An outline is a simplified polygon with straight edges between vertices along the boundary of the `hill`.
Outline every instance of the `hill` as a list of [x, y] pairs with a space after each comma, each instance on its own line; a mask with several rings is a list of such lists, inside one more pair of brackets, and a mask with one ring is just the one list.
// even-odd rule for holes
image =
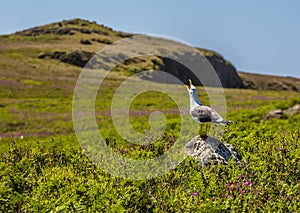
[[[48, 72], [54, 65], [57, 69], [57, 61], [81, 67], [85, 65], [94, 54], [107, 45], [126, 37], [132, 36], [134, 34], [116, 31], [109, 27], [85, 20], [79, 19], [73, 19], [54, 23], [25, 30], [9, 35], [4, 35], [0, 36], [2, 57], [0, 69], [2, 73], [8, 77], [15, 73], [14, 77], [19, 77], [26, 73], [39, 74], [31, 68], [37, 68], [42, 71]], [[215, 69], [220, 79], [223, 86], [227, 88], [236, 88], [290, 90], [299, 91], [300, 79], [292, 78], [271, 77], [262, 75], [254, 75], [237, 72], [236, 68], [228, 61], [223, 58], [220, 54], [214, 51], [201, 48], [198, 48], [203, 55], [207, 58]], [[159, 58], [154, 56], [127, 61], [116, 68], [118, 75], [130, 75], [145, 69], [160, 69], [175, 75], [181, 80], [186, 81], [183, 76], [186, 71], [185, 67], [167, 58]], [[60, 63], [60, 68], [66, 70], [74, 68], [67, 66]], [[11, 62], [14, 66], [13, 72], [6, 70], [7, 67], [11, 67]], [[202, 85], [197, 79], [193, 79], [196, 85]], [[49, 69], [39, 66], [46, 63], [49, 67]], [[35, 65], [25, 66], [34, 61]], [[20, 63], [14, 64], [19, 61], [22, 66], [16, 66]], [[45, 59], [44, 61], [35, 59]], [[106, 61], [102, 61], [105, 66]], [[62, 71], [59, 75], [64, 75]]]
[[263, 90], [285, 90], [296, 91], [300, 91], [300, 79], [292, 77], [285, 77], [268, 75], [256, 74], [243, 72], [239, 71], [238, 74], [241, 78], [243, 82], [244, 87], [248, 89]]

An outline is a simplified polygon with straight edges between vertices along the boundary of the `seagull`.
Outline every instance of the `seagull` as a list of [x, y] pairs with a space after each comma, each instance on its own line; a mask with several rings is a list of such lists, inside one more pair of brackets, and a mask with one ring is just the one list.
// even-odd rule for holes
[[189, 78], [189, 81], [190, 85], [185, 85], [189, 93], [190, 99], [190, 114], [195, 121], [199, 123], [207, 123], [207, 122], [219, 124], [228, 125], [232, 123], [232, 122], [228, 120], [224, 120], [215, 110], [207, 106], [204, 106], [198, 99], [198, 93], [196, 87], [193, 85], [191, 80]]

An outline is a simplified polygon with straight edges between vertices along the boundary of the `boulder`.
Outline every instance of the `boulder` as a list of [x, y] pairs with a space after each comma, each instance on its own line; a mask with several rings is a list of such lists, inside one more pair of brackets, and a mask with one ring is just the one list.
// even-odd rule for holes
[[92, 30], [87, 28], [79, 28], [78, 31], [84, 34], [91, 34], [92, 32]]
[[106, 44], [112, 44], [113, 42], [111, 40], [107, 39], [99, 39], [93, 38], [91, 39], [94, 43], [95, 42]]
[[60, 59], [67, 54], [65, 53], [67, 52], [61, 51], [53, 51], [55, 52], [45, 53], [40, 53], [38, 56], [39, 59], [47, 59], [45, 58], [52, 59]]
[[282, 118], [284, 117], [283, 110], [278, 109], [276, 110], [270, 110], [266, 116], [265, 116], [264, 120], [267, 120], [273, 118]]
[[52, 54], [52, 58], [55, 59], [60, 59], [66, 55], [67, 53], [63, 51], [54, 51]]
[[294, 106], [283, 111], [284, 114], [291, 115], [295, 115], [299, 113], [300, 113], [300, 104], [298, 104], [294, 105]]
[[40, 53], [38, 56], [39, 59], [52, 58], [52, 53]]
[[62, 62], [77, 66], [84, 67], [88, 62], [94, 55], [94, 53], [86, 51], [75, 51], [68, 53], [67, 53], [63, 51], [53, 51], [55, 52], [46, 53], [42, 53], [38, 55], [38, 58], [41, 59], [56, 59], [61, 61]]
[[70, 53], [69, 53], [62, 56], [59, 60], [66, 63], [78, 66], [83, 67], [87, 64], [89, 60], [93, 57], [94, 53], [89, 52], [85, 51], [75, 51]]
[[186, 154], [193, 157], [198, 161], [200, 165], [205, 166], [203, 167], [208, 166], [212, 164], [225, 164], [232, 158], [234, 159], [236, 163], [241, 163], [242, 159], [241, 155], [239, 154], [231, 144], [222, 143], [219, 139], [209, 136], [196, 136], [190, 141], [185, 145], [184, 150], [185, 154]]
[[270, 110], [266, 116], [265, 116], [264, 120], [267, 120], [273, 118], [277, 118], [281, 119], [286, 117], [289, 116], [293, 116], [298, 114], [299, 112], [300, 114], [300, 104], [297, 104], [292, 107], [288, 108], [284, 110], [278, 109], [274, 110]]
[[71, 32], [70, 28], [58, 28], [52, 31], [54, 31], [54, 34], [59, 35], [66, 35], [71, 33]]
[[94, 33], [101, 35], [109, 35], [109, 33], [104, 31], [94, 29], [93, 32]]
[[81, 44], [88, 45], [92, 44], [91, 41], [83, 39], [81, 39], [80, 42]]

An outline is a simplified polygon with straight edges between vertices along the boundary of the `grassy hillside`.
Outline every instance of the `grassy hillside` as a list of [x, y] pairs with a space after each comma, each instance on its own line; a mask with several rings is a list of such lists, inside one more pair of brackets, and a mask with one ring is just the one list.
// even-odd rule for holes
[[[0, 69], [3, 73], [3, 77], [7, 76], [7, 71], [6, 67], [11, 64], [15, 65], [10, 71], [9, 76], [15, 75], [17, 77], [24, 75], [30, 78], [33, 76], [29, 73], [32, 67], [37, 70], [52, 70], [51, 74], [56, 75], [56, 72], [50, 67], [53, 66], [56, 68], [58, 64], [62, 67], [70, 68], [76, 70], [76, 67], [64, 66], [61, 62], [71, 63], [83, 67], [93, 54], [97, 52], [107, 45], [134, 34], [119, 32], [103, 25], [80, 19], [73, 19], [24, 30], [11, 35], [0, 35], [1, 47]], [[287, 78], [252, 74], [241, 72], [237, 72], [231, 63], [223, 58], [220, 54], [214, 51], [201, 48], [197, 48], [209, 60], [216, 70], [224, 86], [236, 88], [279, 90], [287, 90], [300, 91], [300, 80], [296, 78]], [[142, 57], [137, 60], [132, 60], [121, 64], [115, 71], [123, 75], [130, 75], [138, 72], [144, 69], [164, 69], [164, 62], [159, 57]], [[84, 58], [78, 62], [78, 57], [76, 63], [70, 59], [74, 58], [74, 53], [77, 53]], [[109, 62], [103, 61], [104, 65]], [[37, 60], [42, 58], [46, 60]], [[167, 71], [172, 73], [172, 70]], [[45, 67], [46, 63], [48, 67]]]
[[300, 91], [300, 79], [291, 77], [284, 77], [268, 75], [256, 74], [249, 73], [243, 72], [238, 72], [239, 75], [243, 81], [244, 86], [249, 89], [266, 90], [285, 90]]
[[[285, 109], [300, 102], [299, 92], [288, 91], [225, 89], [227, 108], [227, 119], [234, 121], [233, 125], [227, 127], [221, 141], [234, 145], [246, 162], [238, 166], [232, 161], [227, 165], [214, 165], [204, 168], [200, 167], [192, 158], [188, 157], [174, 170], [162, 176], [149, 180], [134, 181], [111, 176], [93, 164], [80, 147], [75, 134], [72, 121], [72, 99], [76, 80], [81, 71], [81, 67], [63, 63], [55, 59], [38, 59], [38, 55], [59, 50], [69, 52], [80, 50], [95, 52], [107, 44], [95, 41], [98, 39], [115, 41], [127, 35], [93, 23], [77, 19], [49, 25], [41, 28], [52, 31], [29, 30], [10, 35], [0, 37], [0, 181], [0, 212], [188, 212], [216, 212], [220, 211], [241, 212], [269, 211], [274, 212], [296, 212], [299, 208], [300, 188], [299, 181], [300, 173], [299, 169], [300, 149], [299, 145], [300, 131], [300, 114], [279, 119], [262, 120], [270, 109]], [[117, 68], [117, 73], [107, 77], [103, 83], [95, 103], [97, 123], [101, 133], [112, 150], [122, 156], [134, 159], [152, 159], [166, 152], [175, 142], [180, 128], [180, 117], [176, 103], [164, 93], [150, 91], [137, 96], [130, 107], [130, 122], [137, 131], [151, 135], [148, 121], [150, 112], [158, 110], [165, 114], [167, 121], [166, 132], [155, 137], [155, 143], [147, 146], [137, 146], [118, 135], [111, 120], [110, 111], [112, 98], [117, 88], [128, 76], [127, 69], [136, 70], [139, 62], [148, 68], [155, 65], [139, 60], [134, 68], [125, 64]], [[200, 100], [206, 105], [210, 104], [205, 88], [198, 87]], [[185, 99], [188, 95], [183, 85], [178, 85], [177, 90]], [[67, 34], [58, 34], [56, 28], [70, 28]], [[88, 46], [79, 42], [84, 38], [94, 43]], [[92, 32], [80, 31], [81, 28], [96, 30]]]

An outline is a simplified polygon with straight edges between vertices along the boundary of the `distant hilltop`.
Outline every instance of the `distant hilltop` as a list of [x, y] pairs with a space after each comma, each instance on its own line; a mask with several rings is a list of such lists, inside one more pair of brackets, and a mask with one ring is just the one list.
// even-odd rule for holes
[[[72, 66], [83, 67], [95, 53], [105, 46], [123, 38], [131, 36], [135, 34], [116, 31], [109, 27], [85, 20], [79, 19], [73, 19], [53, 23], [20, 31], [10, 35], [2, 35], [0, 39], [3, 40], [4, 50], [11, 51], [23, 50], [17, 54], [21, 54], [25, 61], [35, 57], [43, 61], [47, 60], [47, 63], [63, 63]], [[231, 88], [261, 89], [266, 90], [287, 90], [300, 91], [300, 79], [296, 78], [253, 74], [237, 71], [235, 67], [228, 61], [223, 58], [222, 55], [214, 51], [201, 48], [198, 48], [202, 53], [210, 62], [216, 71], [224, 88]], [[178, 77], [184, 73], [184, 67], [177, 63], [166, 58], [152, 57], [133, 59], [126, 62], [117, 67], [115, 71], [119, 71], [120, 75], [128, 75], [144, 70], [141, 68], [152, 69], [160, 69], [173, 74], [177, 72]], [[195, 84], [201, 85], [199, 81], [194, 80]], [[23, 73], [21, 69], [19, 74]], [[104, 64], [110, 62], [103, 62]], [[17, 68], [22, 69], [22, 67]]]

